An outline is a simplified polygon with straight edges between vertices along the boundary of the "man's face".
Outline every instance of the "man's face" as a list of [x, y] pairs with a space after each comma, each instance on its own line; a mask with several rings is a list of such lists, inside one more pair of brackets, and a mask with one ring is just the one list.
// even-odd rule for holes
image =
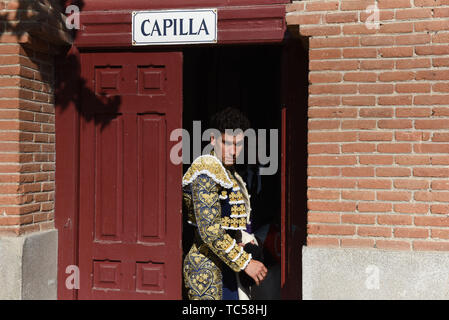
[[244, 133], [239, 133], [236, 135], [230, 135], [226, 133], [222, 133], [221, 137], [215, 138], [212, 134], [211, 139], [211, 143], [214, 147], [217, 156], [221, 159], [222, 163], [228, 166], [235, 164], [237, 159], [241, 152], [243, 148], [244, 138]]

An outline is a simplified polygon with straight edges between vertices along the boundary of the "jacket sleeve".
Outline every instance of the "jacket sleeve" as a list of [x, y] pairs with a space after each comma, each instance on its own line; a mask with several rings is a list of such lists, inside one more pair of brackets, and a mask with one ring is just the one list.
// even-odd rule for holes
[[200, 174], [192, 183], [192, 198], [194, 206], [194, 212], [200, 236], [204, 243], [225, 263], [236, 272], [243, 270], [248, 264], [252, 258], [241, 246], [239, 246], [233, 238], [221, 228], [221, 208], [219, 198], [219, 191], [220, 187], [212, 178], [205, 174]]

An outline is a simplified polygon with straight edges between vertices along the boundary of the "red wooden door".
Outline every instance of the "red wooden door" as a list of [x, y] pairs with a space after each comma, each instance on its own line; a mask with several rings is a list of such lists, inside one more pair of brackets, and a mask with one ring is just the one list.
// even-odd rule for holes
[[81, 53], [82, 75], [86, 89], [82, 94], [82, 114], [80, 128], [80, 152], [79, 257], [80, 279], [79, 299], [180, 299], [182, 278], [181, 270], [182, 254], [181, 196], [179, 186], [182, 176], [182, 166], [173, 164], [170, 160], [170, 131], [182, 127], [182, 52], [127, 53]]
[[306, 243], [307, 211], [307, 130], [308, 126], [307, 117], [308, 93], [308, 68], [307, 51], [300, 41], [291, 40], [284, 47], [283, 56], [282, 79], [282, 100], [283, 104], [282, 116], [281, 161], [281, 187], [282, 191], [281, 206], [281, 286], [283, 299], [302, 299], [302, 248]]

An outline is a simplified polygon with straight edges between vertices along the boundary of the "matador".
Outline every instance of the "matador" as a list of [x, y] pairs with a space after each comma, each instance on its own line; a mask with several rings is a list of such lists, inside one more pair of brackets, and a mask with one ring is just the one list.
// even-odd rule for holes
[[[249, 252], [245, 251], [244, 245], [251, 242], [257, 244], [257, 240], [251, 230], [251, 211], [250, 198], [245, 183], [240, 175], [235, 171], [234, 167], [225, 166], [213, 149], [210, 154], [203, 155], [195, 159], [183, 177], [183, 205], [187, 218], [187, 222], [195, 228], [193, 243], [184, 260], [183, 270], [184, 284], [187, 289], [189, 300], [246, 300], [250, 298], [249, 292], [241, 284], [239, 280], [239, 273], [244, 271], [256, 281], [262, 281], [266, 275], [267, 270], [261, 262], [255, 260]], [[248, 267], [252, 260], [255, 263]]]

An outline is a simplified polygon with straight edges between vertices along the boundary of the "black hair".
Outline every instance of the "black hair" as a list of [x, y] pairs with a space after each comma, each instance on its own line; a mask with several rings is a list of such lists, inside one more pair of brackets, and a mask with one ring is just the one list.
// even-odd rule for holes
[[236, 129], [240, 129], [244, 132], [250, 128], [250, 122], [243, 112], [238, 109], [232, 107], [228, 107], [222, 110], [221, 110], [213, 115], [210, 120], [210, 127], [218, 130], [224, 134], [226, 129], [230, 129], [234, 130]]

